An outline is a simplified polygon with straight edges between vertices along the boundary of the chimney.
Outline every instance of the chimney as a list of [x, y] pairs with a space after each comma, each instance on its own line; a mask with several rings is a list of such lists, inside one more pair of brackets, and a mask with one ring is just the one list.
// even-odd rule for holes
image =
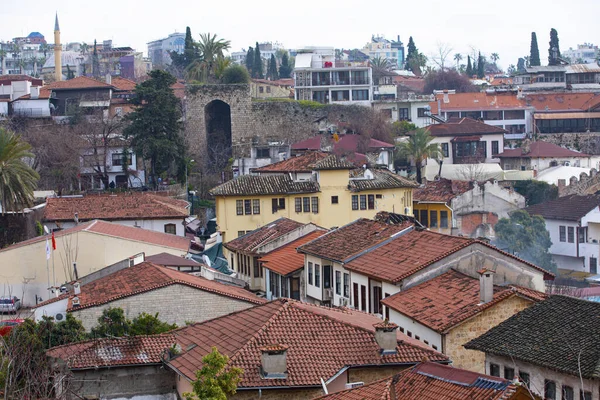
[[73, 284], [74, 294], [77, 295], [81, 294], [81, 286], [79, 282], [74, 282]]
[[33, 99], [38, 99], [39, 97], [40, 91], [40, 87], [36, 87], [38, 86], [34, 87], [31, 87], [30, 92], [30, 97], [33, 101]]
[[384, 322], [378, 323], [374, 325], [375, 329], [375, 339], [380, 348], [382, 354], [396, 354], [397, 342], [397, 338], [396, 334], [398, 326], [394, 323], [385, 320]]
[[480, 275], [480, 300], [481, 304], [489, 303], [493, 298], [493, 276], [495, 272], [484, 268], [478, 271]]
[[262, 353], [261, 358], [261, 375], [263, 379], [287, 379], [287, 354], [288, 346], [276, 344], [265, 346], [260, 348]]
[[111, 83], [112, 85], [112, 77], [110, 73], [107, 73], [106, 76], [106, 83], [110, 85]]
[[443, 100], [445, 104], [448, 104], [450, 102], [449, 98], [449, 94], [448, 90], [444, 90], [443, 93]]

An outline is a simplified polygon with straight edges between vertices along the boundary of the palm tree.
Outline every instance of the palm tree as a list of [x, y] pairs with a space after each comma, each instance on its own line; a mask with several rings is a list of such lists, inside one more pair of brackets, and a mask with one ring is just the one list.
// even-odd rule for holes
[[215, 77], [219, 80], [221, 79], [226, 68], [228, 68], [232, 63], [232, 59], [229, 57], [218, 57], [216, 60], [214, 67], [214, 71]]
[[44, 56], [44, 58], [47, 58], [47, 53], [49, 50], [49, 45], [46, 43], [42, 43], [39, 48], [39, 50], [43, 52]]
[[453, 58], [456, 62], [457, 70], [459, 70], [459, 65], [463, 58], [461, 54], [460, 53], [456, 53]]
[[214, 73], [214, 65], [216, 60], [220, 59], [224, 59], [224, 52], [230, 48], [230, 40], [218, 39], [216, 34], [206, 33], [208, 34], [200, 34], [201, 39], [196, 45], [201, 57], [195, 60], [185, 69], [189, 79], [196, 79], [202, 82], [207, 82]]
[[386, 58], [385, 57], [383, 58], [379, 56], [378, 56], [370, 60], [372, 68], [376, 68], [382, 70], [389, 70], [391, 66], [391, 65], [390, 61]]
[[441, 153], [439, 144], [435, 143], [432, 143], [433, 138], [428, 131], [422, 128], [419, 128], [409, 135], [407, 140], [400, 143], [399, 148], [400, 154], [414, 161], [416, 168], [416, 179], [418, 183], [422, 183], [422, 171], [423, 163], [428, 158], [440, 158]]
[[492, 53], [490, 57], [492, 60], [494, 64], [495, 65], [497, 61], [501, 57], [499, 57], [498, 53]]
[[84, 55], [88, 53], [89, 49], [89, 45], [84, 42], [82, 42], [80, 47], [80, 51], [82, 55]]
[[34, 157], [30, 151], [31, 147], [28, 143], [23, 141], [14, 133], [3, 128], [0, 128], [0, 207], [3, 213], [10, 211], [17, 211], [26, 206], [31, 205], [33, 197], [33, 192], [36, 187], [40, 175], [27, 164], [24, 159]]

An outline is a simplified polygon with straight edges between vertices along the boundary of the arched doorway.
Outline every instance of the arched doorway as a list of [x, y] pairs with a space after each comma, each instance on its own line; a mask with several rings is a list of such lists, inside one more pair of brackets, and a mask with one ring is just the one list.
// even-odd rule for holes
[[213, 100], [205, 106], [205, 118], [207, 141], [207, 151], [209, 166], [213, 166], [218, 171], [222, 170], [227, 164], [232, 152], [232, 139], [231, 116], [231, 110], [228, 104], [220, 100]]

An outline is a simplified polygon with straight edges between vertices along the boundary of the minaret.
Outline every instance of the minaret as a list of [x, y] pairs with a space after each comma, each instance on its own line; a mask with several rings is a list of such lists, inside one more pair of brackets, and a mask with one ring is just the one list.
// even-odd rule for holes
[[61, 56], [62, 48], [60, 40], [60, 30], [59, 26], [58, 17], [56, 13], [54, 33], [54, 47], [55, 69], [55, 81], [62, 81], [62, 65]]

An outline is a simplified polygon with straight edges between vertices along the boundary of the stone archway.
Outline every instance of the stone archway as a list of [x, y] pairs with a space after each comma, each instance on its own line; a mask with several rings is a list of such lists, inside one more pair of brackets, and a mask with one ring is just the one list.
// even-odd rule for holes
[[204, 107], [204, 115], [206, 134], [206, 148], [209, 165], [214, 166], [217, 170], [221, 170], [227, 163], [232, 154], [232, 130], [231, 109], [230, 105], [221, 100], [213, 100]]

